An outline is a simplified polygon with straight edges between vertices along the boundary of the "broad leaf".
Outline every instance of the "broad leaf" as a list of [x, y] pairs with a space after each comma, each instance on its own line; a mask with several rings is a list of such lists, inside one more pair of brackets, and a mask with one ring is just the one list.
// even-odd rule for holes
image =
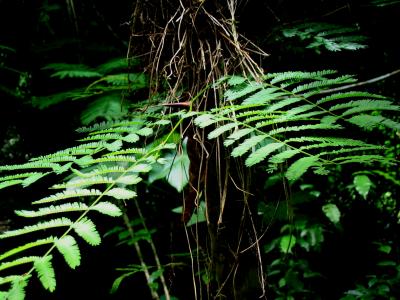
[[364, 199], [366, 199], [372, 185], [372, 183], [368, 176], [366, 175], [356, 175], [354, 178], [353, 182], [356, 190]]
[[331, 204], [327, 204], [322, 207], [322, 210], [327, 218], [333, 223], [335, 224], [339, 223], [341, 215], [340, 211], [336, 205], [329, 203]]

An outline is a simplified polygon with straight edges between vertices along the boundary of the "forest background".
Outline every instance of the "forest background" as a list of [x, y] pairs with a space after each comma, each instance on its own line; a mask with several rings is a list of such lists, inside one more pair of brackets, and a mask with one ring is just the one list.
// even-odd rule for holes
[[[0, 267], [1, 299], [109, 299], [258, 299], [396, 299], [400, 298], [399, 190], [400, 182], [398, 169], [400, 45], [397, 40], [400, 18], [400, 0], [344, 1], [340, 0], [202, 1], [43, 1], [1, 0], [0, 5], [0, 165]], [[123, 167], [127, 178], [115, 177], [116, 169], [108, 173], [110, 180], [100, 195], [114, 199], [96, 207], [100, 214], [91, 215], [89, 234], [82, 242], [81, 213], [88, 213], [98, 194], [76, 195], [87, 208], [74, 203], [69, 209], [78, 222], [68, 226], [75, 229], [78, 237], [72, 241], [63, 230], [46, 228], [57, 238], [34, 244], [34, 257], [8, 252], [20, 245], [43, 238], [30, 229], [22, 235], [12, 230], [34, 224], [31, 219], [20, 218], [37, 208], [31, 203], [49, 195], [49, 187], [66, 180], [64, 194], [71, 188], [67, 182], [101, 167], [97, 163], [112, 167]], [[341, 102], [325, 109], [330, 113], [339, 111], [339, 123], [349, 114], [358, 113], [343, 133], [333, 131], [340, 125], [322, 121], [310, 137], [302, 122], [319, 122], [317, 114], [289, 119], [320, 107], [315, 97], [337, 93]], [[255, 134], [235, 148], [239, 137], [231, 136], [236, 130], [248, 135], [254, 120], [232, 121], [232, 116], [261, 107], [279, 121], [271, 122], [270, 140], [250, 140]], [[103, 143], [86, 154], [94, 159], [100, 150], [108, 152], [95, 164], [86, 157], [43, 158], [44, 155], [96, 140], [93, 136], [122, 132], [120, 136], [96, 137]], [[24, 163], [37, 157], [40, 163], [61, 163], [48, 172]], [[269, 158], [261, 148], [290, 155], [312, 154], [297, 162], [292, 156]], [[315, 101], [303, 106], [294, 102], [283, 104], [283, 99], [296, 99], [296, 95]], [[333, 166], [325, 162], [357, 148], [357, 157], [340, 156]], [[52, 265], [46, 247], [54, 244], [61, 255], [52, 254]], [[123, 161], [105, 161], [104, 156], [126, 155]], [[339, 143], [343, 152], [323, 152]], [[294, 148], [302, 137], [309, 148]], [[270, 120], [264, 112], [257, 110], [258, 120]], [[50, 211], [45, 211], [37, 225], [49, 219]], [[288, 125], [295, 124], [296, 128], [281, 127], [283, 114]], [[261, 90], [264, 103], [254, 100]], [[269, 106], [273, 101], [281, 106], [273, 111]], [[279, 144], [283, 137], [295, 144]], [[231, 109], [229, 119], [224, 117], [224, 109]], [[26, 272], [33, 275], [25, 286]], [[329, 141], [324, 134], [335, 132]], [[325, 154], [323, 162], [313, 159]], [[19, 255], [25, 259], [8, 260]], [[247, 151], [257, 154], [245, 157]]]

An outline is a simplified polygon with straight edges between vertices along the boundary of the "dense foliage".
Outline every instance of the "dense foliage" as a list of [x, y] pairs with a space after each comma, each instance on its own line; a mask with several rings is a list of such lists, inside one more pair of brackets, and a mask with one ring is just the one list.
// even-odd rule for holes
[[[144, 299], [396, 299], [400, 297], [399, 227], [400, 207], [397, 201], [400, 182], [398, 171], [399, 105], [395, 77], [399, 72], [398, 47], [388, 31], [398, 25], [399, 1], [375, 0], [360, 4], [341, 1], [312, 1], [300, 4], [296, 1], [161, 1], [162, 12], [158, 3], [136, 1], [104, 4], [69, 2], [65, 3], [10, 1], [1, 4], [3, 28], [0, 38], [0, 94], [3, 99], [0, 162], [1, 217], [0, 222], [0, 299], [65, 299], [76, 298], [127, 299], [134, 295]], [[25, 17], [19, 23], [12, 17], [18, 14]], [[256, 25], [255, 18], [266, 22]]]

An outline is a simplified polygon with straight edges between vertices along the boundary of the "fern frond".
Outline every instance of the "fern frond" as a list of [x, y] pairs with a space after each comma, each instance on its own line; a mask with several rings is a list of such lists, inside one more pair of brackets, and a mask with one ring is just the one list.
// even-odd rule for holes
[[234, 121], [233, 123], [229, 123], [221, 126], [215, 129], [208, 134], [208, 138], [211, 139], [215, 138], [219, 136], [225, 132], [230, 130], [238, 126], [237, 125]]
[[299, 159], [290, 165], [285, 174], [286, 178], [290, 181], [294, 181], [300, 178], [309, 168], [313, 166], [319, 167], [322, 165], [319, 161], [318, 157], [312, 156], [307, 156]]
[[311, 79], [316, 80], [322, 80], [326, 79], [326, 76], [335, 74], [338, 72], [335, 70], [323, 70], [321, 71], [310, 72], [298, 71], [292, 71], [277, 73], [273, 73], [269, 75], [265, 76], [265, 79], [269, 79], [272, 78], [272, 80], [270, 80], [270, 84], [274, 85], [280, 82], [298, 82]]
[[244, 87], [242, 86], [233, 86], [235, 87], [226, 91], [224, 96], [226, 97], [227, 101], [230, 101], [235, 100], [241, 98], [258, 90], [262, 88], [264, 85], [254, 81], [250, 81], [246, 83]]
[[[16, 214], [22, 217], [30, 218], [46, 216], [51, 214], [55, 214], [71, 212], [82, 211], [95, 210], [101, 213], [111, 216], [120, 216], [122, 213], [120, 209], [112, 203], [106, 202], [100, 202], [93, 206], [89, 206], [84, 203], [76, 202], [70, 203], [60, 204], [62, 205], [53, 206], [53, 205], [41, 208], [37, 211], [19, 210], [15, 211]], [[108, 193], [105, 194], [109, 195]]]
[[36, 211], [26, 210], [16, 210], [15, 213], [19, 216], [29, 218], [46, 216], [52, 214], [64, 213], [69, 212], [84, 211], [88, 210], [88, 206], [86, 204], [78, 202], [69, 202], [67, 203], [55, 206], [52, 205], [41, 208], [40, 209]]
[[331, 95], [322, 98], [315, 103], [318, 105], [337, 100], [352, 98], [370, 98], [381, 99], [385, 99], [386, 97], [379, 95], [366, 92], [352, 91], [348, 92], [340, 93], [335, 93]]
[[151, 171], [152, 170], [152, 166], [149, 164], [138, 164], [136, 165], [135, 165], [128, 170], [133, 173], [146, 173]]
[[11, 288], [6, 297], [7, 300], [21, 300], [25, 299], [25, 289], [28, 283], [28, 280], [30, 276], [14, 276], [16, 277], [12, 280], [12, 284]]
[[12, 261], [6, 262], [0, 264], [0, 271], [21, 265], [31, 263], [35, 261], [38, 257], [36, 256], [24, 256], [26, 257], [21, 257], [16, 259]]
[[63, 217], [61, 218], [55, 219], [48, 221], [43, 222], [33, 225], [26, 226], [20, 229], [13, 230], [7, 231], [3, 233], [0, 234], [0, 239], [11, 237], [19, 236], [20, 235], [29, 234], [33, 232], [49, 229], [61, 227], [71, 226], [73, 224], [72, 221], [67, 218]]
[[99, 134], [114, 133], [133, 133], [137, 131], [140, 127], [141, 126], [121, 126], [117, 127], [114, 127], [90, 132], [90, 135], [96, 134], [95, 135]]
[[69, 148], [50, 154], [33, 158], [30, 159], [30, 161], [41, 161], [53, 158], [54, 157], [70, 155], [73, 156], [86, 155], [90, 155], [101, 149], [105, 147], [106, 143], [107, 142], [101, 141], [97, 141], [99, 142], [92, 142]]
[[371, 154], [369, 155], [363, 155], [339, 157], [332, 160], [336, 163], [341, 164], [355, 163], [362, 164], [370, 164], [374, 162], [386, 163], [387, 165], [388, 161], [384, 156]]
[[[348, 103], [347, 104], [350, 108], [342, 113], [341, 116], [345, 116], [357, 113], [368, 111], [380, 111], [384, 110], [393, 111], [398, 111], [400, 110], [400, 106], [396, 105], [393, 105], [391, 101], [383, 100], [359, 100], [355, 101], [352, 101]], [[339, 104], [330, 108], [330, 111], [333, 111], [342, 109], [346, 107], [346, 103], [341, 105]]]
[[116, 199], [121, 200], [125, 200], [133, 198], [137, 196], [136, 192], [123, 188], [113, 188], [106, 192], [105, 191], [105, 195], [113, 197]]
[[54, 238], [53, 237], [49, 237], [49, 238], [37, 240], [33, 242], [30, 242], [20, 246], [14, 248], [0, 255], [0, 261], [5, 259], [6, 258], [29, 249], [40, 246], [53, 243], [54, 242]]
[[147, 153], [147, 150], [143, 148], [128, 148], [123, 150], [111, 152], [105, 154], [104, 157], [115, 156], [121, 155], [134, 154], [140, 154], [141, 156]]
[[[94, 210], [99, 212], [100, 213], [114, 217], [117, 217], [122, 215], [122, 211], [114, 204], [110, 202], [100, 202], [90, 207], [90, 210]], [[110, 192], [112, 189], [105, 194], [109, 195], [108, 192]]]
[[19, 180], [15, 179], [14, 180], [4, 181], [5, 182], [0, 182], [0, 189], [6, 188], [11, 186], [20, 184], [24, 181], [23, 180]]
[[136, 134], [142, 136], [147, 137], [153, 134], [153, 129], [148, 127], [144, 127], [142, 128], [137, 131], [136, 130]]
[[59, 239], [54, 239], [54, 243], [57, 249], [62, 255], [69, 266], [73, 269], [80, 265], [81, 260], [81, 256], [79, 248], [75, 239], [71, 235], [67, 235], [65, 236], [64, 236]]
[[349, 153], [353, 154], [354, 152], [361, 151], [380, 151], [384, 149], [384, 147], [380, 146], [372, 145], [368, 145], [367, 143], [367, 146], [360, 146], [347, 148], [339, 149], [340, 150], [323, 151], [318, 154], [319, 157], [326, 156], [334, 156], [341, 155], [342, 157], [346, 157], [342, 155], [348, 153]]
[[56, 71], [50, 76], [53, 77], [58, 77], [61, 79], [63, 79], [67, 77], [74, 78], [80, 78], [85, 77], [87, 78], [100, 77], [103, 75], [91, 69], [87, 66], [82, 64], [75, 64], [55, 63], [51, 63], [41, 69], [46, 70], [52, 70]]
[[195, 125], [200, 126], [198, 127], [204, 128], [208, 126], [217, 122], [218, 120], [219, 119], [215, 119], [215, 116], [211, 114], [205, 113], [206, 114], [201, 114], [201, 115], [196, 117], [194, 120]]
[[283, 163], [289, 159], [300, 153], [300, 150], [298, 149], [289, 148], [291, 149], [286, 149], [283, 151], [270, 157], [269, 160], [270, 163], [277, 164]]
[[315, 81], [313, 82], [300, 85], [293, 89], [292, 92], [296, 94], [301, 92], [310, 91], [319, 91], [331, 86], [345, 84], [353, 83], [357, 81], [352, 75], [345, 75], [331, 79], [327, 79], [320, 81]]
[[110, 60], [96, 67], [96, 71], [97, 71], [102, 74], [105, 74], [110, 73], [114, 71], [121, 70], [128, 68], [128, 64], [130, 64], [130, 66], [135, 65], [137, 60], [132, 60], [134, 59], [129, 60], [125, 58], [117, 58]]
[[225, 146], [229, 146], [241, 138], [255, 131], [255, 128], [243, 128], [234, 132], [227, 137], [227, 139], [225, 139], [224, 144]]
[[145, 119], [136, 119], [132, 120], [114, 121], [106, 121], [99, 123], [97, 123], [91, 126], [78, 128], [76, 131], [79, 133], [87, 133], [100, 131], [113, 128], [125, 127], [134, 126], [139, 126], [139, 128], [145, 123]]
[[125, 173], [127, 169], [125, 167], [117, 165], [115, 166], [109, 166], [105, 164], [101, 164], [89, 172], [82, 172], [73, 168], [71, 169], [75, 175], [86, 178], [93, 177], [97, 175], [106, 175], [112, 176], [116, 174], [123, 173]]
[[95, 177], [85, 178], [74, 178], [71, 180], [65, 183], [56, 184], [51, 187], [54, 189], [73, 189], [82, 187], [86, 187], [94, 185], [103, 184], [112, 184], [116, 182], [113, 178], [104, 176], [93, 176]]
[[221, 78], [222, 81], [221, 82], [225, 80], [226, 79], [228, 84], [232, 86], [241, 84], [248, 80], [247, 78], [241, 76], [233, 75], [234, 76], [230, 76], [227, 78]]
[[105, 134], [91, 135], [85, 138], [78, 140], [84, 142], [88, 141], [101, 140], [105, 141], [110, 140], [120, 140], [124, 137], [122, 135], [114, 133], [109, 133]]
[[250, 167], [262, 161], [268, 156], [275, 151], [281, 148], [286, 144], [283, 143], [270, 143], [266, 145], [262, 147], [261, 147], [254, 152], [249, 155], [245, 162], [246, 166]]
[[328, 124], [308, 124], [306, 125], [292, 126], [277, 128], [279, 129], [270, 130], [267, 134], [268, 136], [272, 136], [283, 133], [292, 132], [302, 132], [308, 130], [335, 130], [342, 129], [344, 128], [340, 125]]
[[105, 156], [100, 158], [94, 159], [91, 160], [86, 163], [86, 165], [103, 163], [112, 162], [130, 163], [134, 163], [137, 161], [135, 156], [121, 155], [108, 155], [110, 156]]
[[33, 202], [33, 204], [40, 204], [54, 202], [72, 198], [87, 197], [94, 196], [98, 196], [102, 194], [102, 192], [98, 190], [94, 189], [74, 189], [70, 190], [66, 190], [47, 197], [41, 199]]
[[264, 88], [247, 98], [241, 103], [244, 105], [263, 105], [267, 104], [272, 100], [278, 99], [278, 98], [287, 94], [286, 92], [282, 92], [279, 88], [273, 88], [269, 87], [271, 88]]
[[281, 109], [285, 107], [305, 100], [302, 98], [295, 97], [291, 97], [282, 100], [269, 106], [268, 107], [265, 111], [269, 113], [271, 113]]
[[55, 272], [51, 261], [52, 259], [52, 255], [48, 255], [46, 256], [40, 257], [35, 259], [34, 264], [35, 271], [37, 272], [38, 277], [44, 288], [52, 292], [55, 290], [56, 286]]
[[22, 164], [0, 166], [0, 171], [9, 171], [18, 170], [37, 169], [51, 169], [54, 171], [60, 170], [62, 166], [60, 164], [48, 162], [38, 161], [34, 161], [36, 162], [30, 162]]
[[396, 130], [400, 130], [400, 123], [389, 119], [382, 116], [374, 116], [362, 114], [363, 115], [358, 115], [354, 116], [349, 119], [347, 119], [350, 123], [354, 124], [362, 128], [369, 129], [375, 128], [376, 127], [380, 125]]
[[13, 180], [16, 179], [25, 178], [37, 175], [37, 174], [41, 174], [43, 173], [33, 172], [29, 172], [25, 173], [22, 173], [10, 175], [0, 177], [0, 182], [5, 181]]
[[233, 149], [231, 153], [231, 154], [233, 157], [237, 157], [241, 156], [255, 146], [264, 140], [269, 136], [266, 135], [256, 135], [247, 139], [241, 144]]
[[101, 239], [99, 234], [96, 228], [94, 223], [89, 219], [85, 217], [79, 221], [73, 224], [71, 224], [76, 233], [81, 237], [89, 244], [93, 246], [98, 245], [101, 243]]

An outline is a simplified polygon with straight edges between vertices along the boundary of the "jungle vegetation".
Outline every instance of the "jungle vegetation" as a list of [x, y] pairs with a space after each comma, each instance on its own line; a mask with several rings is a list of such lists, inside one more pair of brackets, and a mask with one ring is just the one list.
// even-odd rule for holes
[[399, 47], [393, 32], [399, 27], [400, 0], [349, 1], [239, 0], [175, 0], [106, 2], [92, 1], [38, 1], [8, 0], [0, 2], [0, 95], [2, 102], [0, 113], [0, 299], [241, 299], [398, 299], [400, 295], [400, 258], [399, 148], [400, 129], [398, 80], [400, 71]]

